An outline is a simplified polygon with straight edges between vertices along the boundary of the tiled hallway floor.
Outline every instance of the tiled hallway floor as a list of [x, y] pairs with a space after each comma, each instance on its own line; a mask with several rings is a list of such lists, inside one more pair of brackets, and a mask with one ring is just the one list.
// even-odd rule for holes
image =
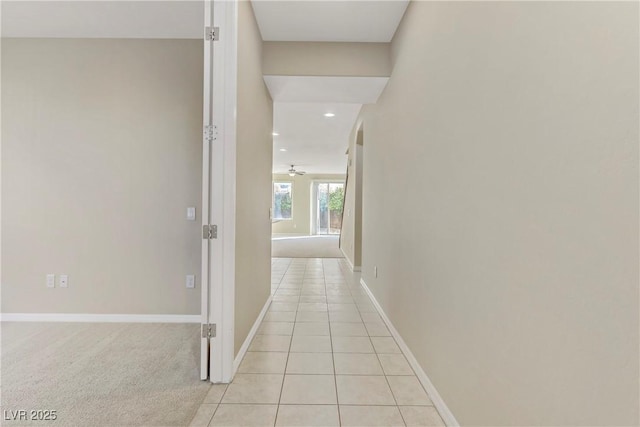
[[444, 425], [432, 403], [367, 295], [342, 259], [292, 259], [274, 258], [272, 272], [273, 302], [232, 383], [228, 386], [214, 385], [193, 421], [192, 426], [437, 426]]

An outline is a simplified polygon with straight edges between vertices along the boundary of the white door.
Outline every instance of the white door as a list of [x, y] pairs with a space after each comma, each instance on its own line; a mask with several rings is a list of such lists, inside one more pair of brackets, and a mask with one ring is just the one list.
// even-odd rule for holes
[[210, 300], [210, 269], [211, 241], [208, 235], [211, 222], [210, 206], [211, 198], [211, 169], [212, 157], [211, 148], [213, 132], [213, 107], [212, 102], [213, 96], [213, 40], [207, 40], [208, 36], [207, 32], [213, 23], [213, 5], [211, 0], [204, 0], [204, 70], [203, 93], [203, 144], [202, 209], [202, 222], [203, 230], [201, 268], [201, 325], [202, 329], [200, 371], [202, 380], [209, 379], [210, 346], [209, 327], [211, 323]]
[[[202, 303], [201, 378], [216, 383], [229, 383], [234, 375], [235, 242], [235, 184], [236, 120], [235, 116], [237, 96], [237, 1], [205, 0], [204, 83], [203, 128], [203, 201], [202, 284]], [[210, 33], [215, 29], [215, 37]]]

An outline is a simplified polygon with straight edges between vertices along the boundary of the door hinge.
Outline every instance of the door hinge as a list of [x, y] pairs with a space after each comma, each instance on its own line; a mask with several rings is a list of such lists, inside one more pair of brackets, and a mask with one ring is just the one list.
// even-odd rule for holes
[[203, 239], [217, 239], [218, 237], [218, 229], [217, 225], [203, 225]]
[[211, 142], [217, 139], [217, 126], [215, 125], [205, 125], [204, 127], [204, 131], [203, 131], [205, 139], [210, 142]]
[[207, 26], [205, 29], [205, 40], [210, 41], [218, 41], [219, 39], [219, 27], [215, 27]]
[[216, 337], [216, 324], [202, 324], [202, 338], [211, 338]]

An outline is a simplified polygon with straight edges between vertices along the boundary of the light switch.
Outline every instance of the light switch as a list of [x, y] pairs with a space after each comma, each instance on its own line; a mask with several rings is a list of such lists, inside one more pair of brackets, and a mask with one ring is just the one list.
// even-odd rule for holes
[[193, 275], [187, 275], [186, 278], [186, 288], [195, 288], [195, 276]]
[[55, 274], [47, 274], [46, 277], [46, 286], [49, 288], [54, 288], [55, 286]]
[[60, 288], [67, 288], [68, 286], [68, 275], [64, 274], [63, 274], [59, 276], [58, 284]]
[[196, 219], [196, 208], [194, 207], [188, 207], [187, 210], [187, 219], [191, 221], [195, 221]]

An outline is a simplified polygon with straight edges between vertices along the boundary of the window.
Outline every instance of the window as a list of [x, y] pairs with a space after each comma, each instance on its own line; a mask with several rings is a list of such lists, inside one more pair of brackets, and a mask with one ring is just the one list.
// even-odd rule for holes
[[273, 186], [273, 220], [288, 220], [292, 219], [292, 183], [278, 182], [274, 182]]

